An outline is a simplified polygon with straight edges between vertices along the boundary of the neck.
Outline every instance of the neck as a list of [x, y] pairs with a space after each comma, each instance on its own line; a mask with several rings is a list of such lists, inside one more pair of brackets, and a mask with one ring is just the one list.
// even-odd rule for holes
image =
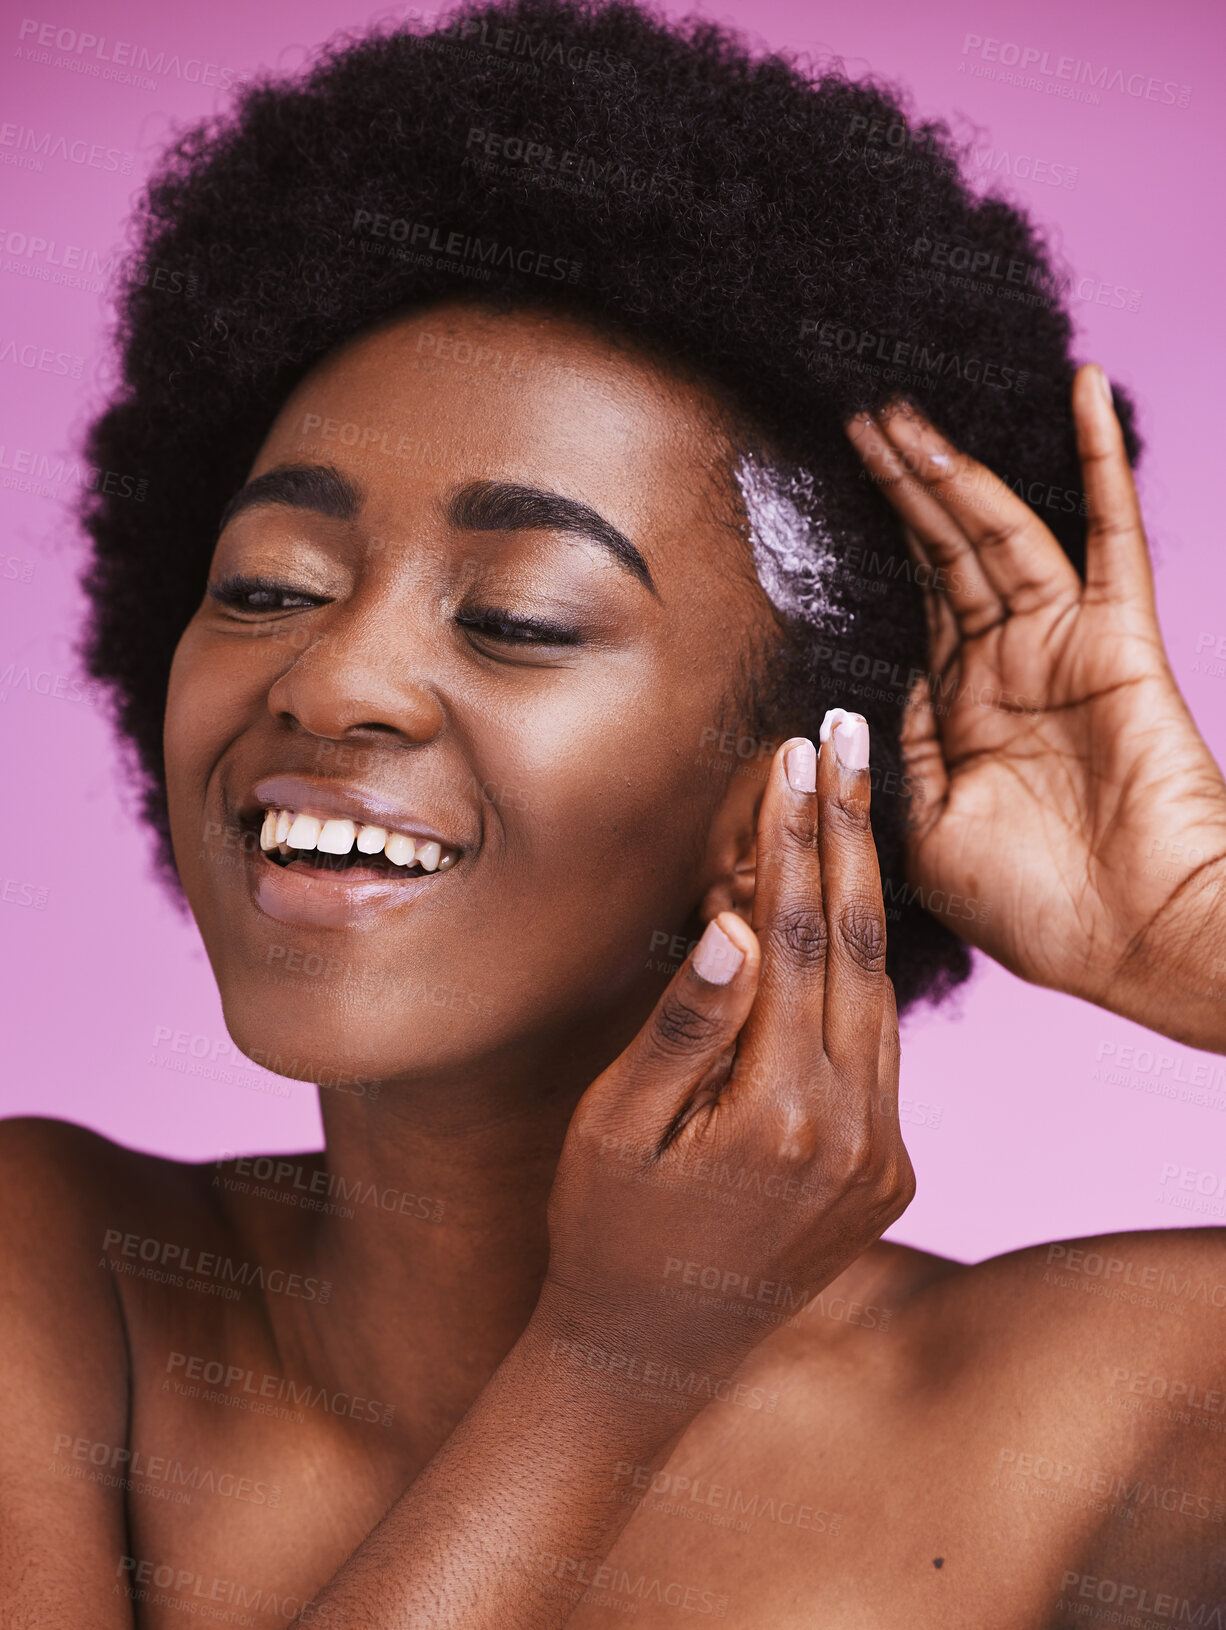
[[310, 1272], [332, 1284], [325, 1317], [310, 1313], [295, 1337], [310, 1370], [364, 1395], [397, 1404], [397, 1416], [419, 1419], [425, 1439], [450, 1430], [522, 1332], [536, 1305], [548, 1263], [547, 1203], [570, 1118], [581, 1093], [624, 1044], [596, 1036], [513, 1059], [507, 1049], [448, 1078], [382, 1080], [376, 1098], [320, 1088], [326, 1150], [314, 1162], [325, 1175], [314, 1183], [328, 1207], [313, 1215], [309, 1237]]

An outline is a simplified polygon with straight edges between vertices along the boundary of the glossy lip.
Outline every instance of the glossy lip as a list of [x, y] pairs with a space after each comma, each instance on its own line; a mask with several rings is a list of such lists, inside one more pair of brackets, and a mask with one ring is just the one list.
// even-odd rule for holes
[[267, 859], [262, 850], [248, 851], [247, 874], [252, 899], [260, 913], [281, 923], [334, 928], [359, 927], [391, 909], [411, 904], [427, 887], [452, 875], [469, 849], [376, 791], [359, 785], [286, 772], [257, 779], [240, 809], [240, 819], [253, 827], [259, 823], [266, 808], [288, 808], [324, 819], [350, 819], [359, 824], [377, 825], [457, 852], [457, 860], [448, 870], [411, 877], [364, 880], [349, 879], [345, 873], [282, 867]]
[[351, 928], [363, 926], [387, 912], [413, 903], [425, 889], [451, 876], [450, 870], [401, 879], [350, 881], [341, 873], [313, 872], [280, 867], [260, 851], [247, 853], [247, 877], [253, 901], [261, 914], [283, 924], [328, 928]]
[[240, 810], [240, 815], [250, 822], [259, 819], [266, 808], [286, 808], [324, 818], [349, 819], [361, 824], [376, 825], [425, 841], [437, 841], [442, 849], [452, 849], [462, 856], [467, 846], [442, 833], [402, 806], [398, 806], [371, 789], [340, 782], [322, 780], [287, 773], [263, 778], [255, 783]]

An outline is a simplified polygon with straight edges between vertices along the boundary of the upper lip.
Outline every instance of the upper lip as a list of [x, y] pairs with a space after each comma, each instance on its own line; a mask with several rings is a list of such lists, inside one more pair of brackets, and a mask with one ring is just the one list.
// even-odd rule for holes
[[285, 808], [323, 818], [348, 819], [360, 824], [377, 826], [426, 841], [435, 841], [444, 849], [462, 851], [468, 846], [446, 834], [430, 822], [376, 790], [355, 784], [327, 780], [287, 772], [263, 777], [254, 783], [240, 813], [248, 820], [257, 820], [264, 810]]

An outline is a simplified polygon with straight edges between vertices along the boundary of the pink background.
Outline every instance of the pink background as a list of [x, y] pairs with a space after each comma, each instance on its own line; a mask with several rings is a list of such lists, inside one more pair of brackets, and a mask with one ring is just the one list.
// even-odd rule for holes
[[[178, 916], [149, 876], [149, 840], [133, 815], [117, 750], [96, 702], [75, 683], [80, 545], [66, 517], [71, 476], [31, 494], [13, 483], [29, 456], [68, 454], [106, 386], [106, 293], [27, 276], [74, 245], [105, 257], [120, 247], [131, 194], [175, 126], [225, 105], [225, 93], [172, 72], [135, 86], [30, 59], [19, 10], [0, 26], [0, 150], [6, 206], [0, 219], [0, 515], [0, 728], [4, 733], [0, 912], [7, 1019], [0, 1113], [38, 1113], [76, 1120], [125, 1143], [181, 1159], [319, 1145], [315, 1088], [271, 1076], [234, 1054], [195, 927]], [[1141, 490], [1157, 561], [1162, 624], [1175, 673], [1219, 761], [1226, 755], [1226, 557], [1211, 496], [1220, 462], [1223, 240], [1218, 184], [1223, 162], [1223, 22], [1215, 0], [989, 4], [952, 0], [858, 6], [739, 0], [697, 8], [748, 27], [755, 42], [841, 56], [854, 74], [869, 72], [909, 86], [920, 114], [945, 116], [995, 164], [1028, 158], [1071, 188], [1026, 176], [1007, 185], [1033, 211], [1074, 273], [1081, 358], [1098, 360], [1137, 396], [1148, 449]], [[894, 1238], [971, 1260], [1038, 1240], [1217, 1220], [1164, 1205], [1164, 1165], [1226, 1171], [1226, 1059], [1197, 1054], [1072, 1000], [1028, 987], [986, 962], [953, 1007], [904, 1025], [903, 1115], [920, 1191]], [[99, 7], [60, 0], [33, 22], [123, 40], [178, 59], [198, 82], [269, 67], [290, 72], [328, 35], [406, 13], [347, 0], [268, 0], [260, 7], [226, 1], [169, 9], [130, 0]], [[1094, 106], [1033, 88], [974, 73], [988, 55], [1010, 59], [1028, 50], [1121, 73], [1142, 95], [1106, 88]], [[47, 155], [38, 169], [20, 167], [17, 126], [104, 150], [95, 165]], [[1149, 79], [1191, 87], [1187, 107], [1144, 98]], [[62, 247], [30, 258], [23, 245], [35, 235]], [[968, 45], [968, 35], [1017, 49]]]

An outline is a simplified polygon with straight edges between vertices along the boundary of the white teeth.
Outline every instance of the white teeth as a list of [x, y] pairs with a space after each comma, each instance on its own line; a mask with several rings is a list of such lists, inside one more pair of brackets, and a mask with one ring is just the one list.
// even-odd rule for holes
[[447, 870], [460, 858], [455, 850], [444, 850], [436, 840], [420, 841], [404, 833], [392, 832], [382, 826], [361, 824], [346, 818], [323, 819], [286, 809], [265, 809], [260, 835], [260, 847], [266, 851], [276, 849], [284, 857], [295, 851], [316, 850], [334, 856], [348, 855], [354, 847], [363, 855], [384, 854], [394, 866], [407, 867], [415, 863], [427, 872]]
[[348, 819], [330, 819], [324, 823], [318, 837], [316, 846], [319, 851], [335, 855], [347, 855], [353, 846], [356, 832], [355, 822]]
[[294, 819], [286, 840], [290, 848], [311, 850], [317, 847], [317, 842], [323, 823], [315, 817], [299, 813]]
[[394, 865], [407, 866], [413, 863], [415, 849], [414, 840], [402, 834], [394, 833], [388, 837], [384, 846], [384, 854]]

